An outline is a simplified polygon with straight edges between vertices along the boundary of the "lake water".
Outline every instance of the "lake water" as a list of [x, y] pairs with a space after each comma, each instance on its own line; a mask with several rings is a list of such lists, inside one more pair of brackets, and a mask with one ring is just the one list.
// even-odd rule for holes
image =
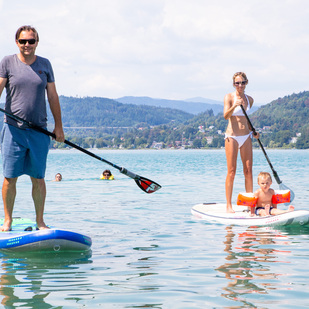
[[[162, 185], [162, 189], [152, 194], [147, 194], [140, 190], [133, 180], [110, 167], [115, 177], [115, 181], [103, 181], [99, 179], [101, 172], [110, 166], [76, 150], [50, 151], [46, 176], [47, 196], [45, 215], [46, 223], [57, 227], [81, 232], [93, 238], [92, 252], [88, 254], [50, 255], [1, 255], [1, 284], [0, 301], [2, 308], [218, 308], [309, 308], [308, 270], [309, 249], [309, 228], [283, 229], [227, 226], [207, 223], [192, 217], [190, 210], [193, 205], [202, 202], [225, 202], [224, 187], [226, 167], [224, 150], [177, 150], [155, 151], [151, 150], [93, 151], [98, 155], [116, 164], [157, 182]], [[308, 209], [309, 191], [309, 150], [267, 150], [270, 159], [284, 184], [292, 188], [296, 196], [293, 204], [300, 209]], [[31, 185], [28, 177], [22, 176], [18, 182], [18, 192], [13, 215], [34, 219], [34, 208], [31, 196]], [[271, 171], [261, 150], [254, 150], [254, 189], [257, 189], [256, 176], [261, 171]], [[236, 201], [237, 193], [244, 190], [241, 164], [239, 162], [232, 201]], [[63, 182], [52, 181], [57, 171], [63, 174]], [[273, 188], [279, 188], [274, 180]]]

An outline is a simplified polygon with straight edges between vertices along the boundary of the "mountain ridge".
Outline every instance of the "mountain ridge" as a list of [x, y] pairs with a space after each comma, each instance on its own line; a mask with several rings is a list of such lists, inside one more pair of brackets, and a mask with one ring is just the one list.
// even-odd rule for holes
[[[125, 104], [144, 105], [151, 106], [164, 107], [176, 109], [184, 111], [188, 113], [196, 115], [202, 112], [212, 109], [215, 116], [216, 115], [223, 112], [223, 105], [218, 101], [208, 99], [212, 103], [198, 102], [194, 102], [186, 100], [173, 100], [167, 99], [153, 98], [146, 96], [139, 97], [133, 96], [125, 96], [114, 100], [121, 103]], [[208, 100], [207, 98], [203, 100]]]

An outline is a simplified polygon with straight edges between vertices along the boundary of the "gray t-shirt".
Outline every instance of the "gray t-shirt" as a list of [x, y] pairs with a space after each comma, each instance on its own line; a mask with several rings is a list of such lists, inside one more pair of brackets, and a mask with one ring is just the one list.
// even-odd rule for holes
[[[37, 56], [35, 61], [32, 65], [28, 65], [19, 60], [18, 55], [11, 55], [3, 58], [0, 64], [0, 77], [7, 78], [6, 91], [6, 97], [5, 110], [40, 127], [46, 127], [47, 123], [46, 100], [45, 101], [47, 83], [54, 82], [54, 76], [51, 64], [48, 59]], [[9, 117], [5, 116], [5, 122], [20, 128], [26, 127], [26, 125], [18, 122]]]

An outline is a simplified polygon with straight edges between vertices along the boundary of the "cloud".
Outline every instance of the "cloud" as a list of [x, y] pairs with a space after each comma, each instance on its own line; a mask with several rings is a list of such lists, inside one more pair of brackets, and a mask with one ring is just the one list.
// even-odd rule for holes
[[25, 2], [13, 0], [0, 2], [0, 25], [7, 30], [0, 33], [1, 42], [8, 42], [0, 49], [0, 57], [17, 52], [14, 42], [15, 31], [22, 24], [30, 24], [36, 27], [40, 34], [40, 42], [37, 53], [51, 60], [55, 73], [58, 92], [65, 95], [96, 96], [115, 98], [127, 95], [144, 95], [169, 99], [182, 99], [199, 96], [219, 100], [223, 98], [225, 93], [232, 91], [231, 80], [234, 71], [246, 71], [250, 81], [247, 91], [253, 96], [258, 103], [267, 103], [281, 96], [306, 90], [309, 73], [305, 66], [309, 49], [308, 19], [309, 7], [306, 0], [281, 0], [263, 1], [219, 0], [215, 1], [195, 0], [87, 0], [55, 0], [51, 2], [32, 0]]

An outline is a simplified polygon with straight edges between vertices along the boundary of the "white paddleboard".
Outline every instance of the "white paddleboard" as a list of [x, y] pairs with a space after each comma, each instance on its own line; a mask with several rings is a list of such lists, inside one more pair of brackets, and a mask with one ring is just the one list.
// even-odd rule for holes
[[296, 225], [300, 226], [309, 224], [309, 210], [296, 210], [278, 215], [262, 217], [258, 216], [251, 217], [250, 213], [246, 211], [246, 207], [234, 205], [233, 206], [235, 213], [226, 213], [226, 204], [220, 203], [204, 203], [202, 204], [198, 204], [192, 207], [191, 212], [194, 216], [201, 219], [206, 220], [211, 223], [224, 224], [228, 225], [259, 226], [285, 226]]

